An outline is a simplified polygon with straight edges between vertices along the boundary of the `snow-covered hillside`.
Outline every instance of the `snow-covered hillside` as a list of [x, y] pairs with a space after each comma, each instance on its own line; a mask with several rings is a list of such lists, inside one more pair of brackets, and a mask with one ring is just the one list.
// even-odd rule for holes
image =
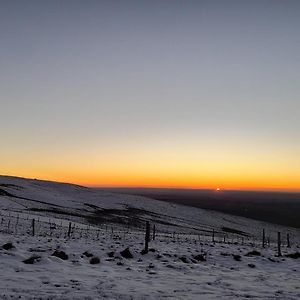
[[[167, 203], [142, 197], [122, 195], [74, 185], [10, 177], [0, 176], [0, 259], [2, 270], [0, 274], [0, 299], [242, 299], [246, 298], [263, 299], [300, 299], [299, 274], [299, 260], [300, 233], [298, 229], [275, 225], [201, 209]], [[146, 254], [141, 253], [144, 247], [144, 233], [145, 221], [150, 221], [151, 225], [156, 225], [156, 238], [149, 243], [150, 251]], [[282, 256], [278, 258], [276, 240], [278, 230], [282, 233]], [[265, 229], [267, 243], [264, 249], [261, 245], [262, 229]], [[286, 233], [290, 235], [291, 247], [286, 247]]]
[[157, 229], [161, 231], [182, 233], [187, 232], [193, 232], [201, 234], [210, 234], [213, 229], [216, 235], [223, 236], [224, 234], [235, 233], [239, 236], [260, 238], [262, 229], [264, 227], [272, 240], [276, 237], [277, 231], [286, 232], [290, 232], [291, 236], [298, 236], [299, 230], [252, 220], [249, 219], [197, 208], [178, 205], [143, 197], [112, 193], [95, 189], [75, 185], [44, 181], [27, 179], [12, 177], [0, 176], [0, 210], [8, 212], [33, 214], [50, 217], [56, 217], [76, 221], [81, 223], [97, 225], [110, 224], [116, 224], [122, 226], [139, 227], [143, 227], [146, 220], [150, 220], [157, 225]]

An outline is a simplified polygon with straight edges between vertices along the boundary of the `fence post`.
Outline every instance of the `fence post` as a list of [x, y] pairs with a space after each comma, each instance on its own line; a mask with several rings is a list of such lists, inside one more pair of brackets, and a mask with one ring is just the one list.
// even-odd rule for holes
[[153, 228], [153, 240], [155, 240], [155, 239], [156, 235], [155, 237], [156, 233], [156, 227], [154, 223]]
[[290, 248], [291, 247], [290, 242], [290, 236], [288, 232], [287, 235], [287, 247]]
[[212, 235], [212, 242], [215, 243], [215, 231], [213, 228]]
[[70, 237], [71, 231], [71, 222], [69, 222], [68, 235], [68, 237]]
[[113, 237], [114, 231], [114, 229], [112, 225], [111, 227], [111, 237]]
[[262, 243], [262, 247], [265, 248], [265, 229], [263, 229]]
[[281, 251], [281, 234], [282, 233], [278, 232], [277, 239], [277, 243], [278, 253], [278, 257], [281, 257], [282, 256]]
[[146, 226], [145, 241], [145, 247], [144, 252], [147, 253], [148, 253], [148, 245], [150, 238], [150, 225], [149, 221], [146, 221]]
[[32, 219], [32, 236], [35, 236], [35, 219]]

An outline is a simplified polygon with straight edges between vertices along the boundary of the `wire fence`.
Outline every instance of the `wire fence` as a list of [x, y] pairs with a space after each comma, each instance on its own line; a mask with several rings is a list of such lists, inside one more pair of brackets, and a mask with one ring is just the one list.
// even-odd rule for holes
[[[67, 220], [54, 217], [50, 218], [45, 216], [31, 215], [24, 213], [9, 212], [2, 210], [0, 213], [0, 232], [6, 234], [16, 236], [26, 236], [47, 237], [71, 239], [88, 239], [92, 240], [109, 239], [120, 240], [125, 241], [129, 239], [135, 238], [143, 241], [145, 237], [145, 227], [132, 227], [128, 225], [121, 224], [103, 223], [98, 225], [94, 225]], [[263, 228], [261, 234], [253, 235], [243, 235], [235, 233], [224, 232], [219, 229], [206, 230], [207, 228], [189, 233], [185, 232], [160, 230], [159, 225], [151, 223], [151, 227], [150, 240], [155, 239], [162, 242], [173, 243], [194, 243], [231, 244], [239, 246], [243, 245], [247, 246], [276, 249], [278, 256], [281, 256], [281, 248], [299, 248], [299, 236], [290, 235], [290, 232], [277, 232], [277, 236], [274, 232], [268, 234]]]

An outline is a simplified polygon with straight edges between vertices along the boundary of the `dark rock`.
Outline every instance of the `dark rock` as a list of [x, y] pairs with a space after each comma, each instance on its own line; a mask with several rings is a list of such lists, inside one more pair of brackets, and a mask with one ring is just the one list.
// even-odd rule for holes
[[192, 257], [194, 258], [194, 259], [198, 261], [206, 261], [206, 255], [204, 254], [199, 254]]
[[300, 253], [298, 252], [294, 252], [296, 253], [293, 253], [285, 255], [286, 257], [296, 259], [300, 258]]
[[63, 260], [68, 260], [68, 255], [63, 251], [61, 251], [55, 250], [53, 254], [51, 255], [57, 257]]
[[251, 251], [244, 255], [247, 256], [260, 256], [261, 254], [261, 253], [255, 250]]
[[182, 256], [183, 257], [179, 257], [180, 260], [185, 263], [189, 263], [188, 259], [186, 257]]
[[129, 249], [130, 248], [127, 248], [121, 252], [120, 253], [122, 257], [129, 259], [133, 258], [133, 256]]
[[247, 265], [251, 268], [255, 268], [255, 265], [253, 264], [249, 264]]
[[165, 266], [168, 268], [170, 268], [174, 269], [176, 268], [172, 265], [169, 264]]
[[93, 254], [87, 251], [86, 251], [82, 254], [87, 257], [89, 258], [94, 256], [93, 255]]
[[16, 247], [10, 242], [5, 244], [1, 247], [5, 250], [8, 250], [13, 249]]
[[99, 264], [100, 263], [100, 259], [97, 257], [92, 257], [90, 260], [90, 264]]
[[24, 260], [23, 263], [28, 264], [33, 264], [37, 262], [41, 259], [41, 257], [36, 255], [34, 255], [29, 258]]
[[113, 257], [114, 257], [115, 252], [113, 251], [108, 253], [107, 252], [108, 257], [112, 258]]
[[47, 250], [46, 249], [36, 248], [29, 248], [29, 252], [46, 252]]
[[239, 261], [241, 261], [241, 256], [236, 254], [231, 255], [233, 256], [234, 260]]

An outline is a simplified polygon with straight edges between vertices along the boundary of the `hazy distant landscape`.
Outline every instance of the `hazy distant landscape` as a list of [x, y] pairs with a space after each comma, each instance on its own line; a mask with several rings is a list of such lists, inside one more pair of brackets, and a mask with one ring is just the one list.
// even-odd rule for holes
[[159, 200], [171, 202], [200, 208], [213, 210], [254, 219], [293, 227], [300, 228], [300, 220], [299, 216], [300, 208], [300, 193], [266, 192], [242, 191], [223, 191], [182, 189], [166, 189], [144, 188], [113, 188], [108, 190], [121, 193], [144, 196]]

